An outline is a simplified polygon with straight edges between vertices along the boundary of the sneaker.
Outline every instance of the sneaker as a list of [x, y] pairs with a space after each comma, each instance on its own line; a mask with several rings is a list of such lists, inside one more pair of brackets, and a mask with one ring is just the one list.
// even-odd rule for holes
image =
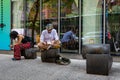
[[13, 61], [19, 60], [21, 59], [18, 59], [12, 58]]
[[68, 65], [70, 63], [66, 62], [65, 62], [61, 60], [56, 60], [56, 63], [60, 65]]
[[70, 59], [62, 57], [62, 61], [64, 62], [71, 63]]

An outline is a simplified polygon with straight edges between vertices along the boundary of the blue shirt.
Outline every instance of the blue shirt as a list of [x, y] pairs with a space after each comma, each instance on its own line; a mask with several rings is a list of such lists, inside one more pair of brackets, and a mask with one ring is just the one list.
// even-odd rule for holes
[[69, 32], [64, 33], [63, 38], [62, 37], [61, 42], [67, 42], [72, 39], [75, 39], [75, 36], [73, 32], [71, 31], [67, 31]]

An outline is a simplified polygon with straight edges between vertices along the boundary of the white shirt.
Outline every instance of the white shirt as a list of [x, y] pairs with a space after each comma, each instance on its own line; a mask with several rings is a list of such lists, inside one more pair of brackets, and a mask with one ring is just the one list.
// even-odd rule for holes
[[47, 29], [45, 30], [43, 30], [41, 36], [40, 37], [40, 41], [43, 42], [48, 42], [46, 43], [51, 44], [53, 40], [59, 40], [59, 38], [56, 30], [54, 29], [52, 29], [51, 33], [48, 33]]

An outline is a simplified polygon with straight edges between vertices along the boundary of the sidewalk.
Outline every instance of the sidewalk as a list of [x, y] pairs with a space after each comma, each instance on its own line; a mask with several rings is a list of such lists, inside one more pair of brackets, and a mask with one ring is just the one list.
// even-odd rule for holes
[[120, 63], [118, 62], [113, 62], [112, 68], [109, 75], [108, 76], [100, 75], [87, 74], [86, 71], [86, 60], [83, 60], [71, 59], [71, 64], [67, 65], [60, 65], [53, 63], [45, 63], [41, 62], [41, 58], [39, 57], [36, 59], [31, 59], [29, 60], [22, 58], [22, 60], [18, 61], [13, 61], [11, 60], [12, 56], [13, 55], [4, 54], [0, 54], [0, 80], [120, 80]]
[[[72, 53], [60, 53], [61, 55], [71, 59], [83, 60], [83, 59], [81, 54], [74, 53], [76, 54]], [[13, 51], [0, 51], [0, 54], [6, 54], [13, 55]], [[113, 61], [116, 62], [120, 62], [120, 56], [111, 56], [113, 57]], [[39, 52], [37, 52], [37, 56], [39, 56], [40, 58], [41, 53]]]

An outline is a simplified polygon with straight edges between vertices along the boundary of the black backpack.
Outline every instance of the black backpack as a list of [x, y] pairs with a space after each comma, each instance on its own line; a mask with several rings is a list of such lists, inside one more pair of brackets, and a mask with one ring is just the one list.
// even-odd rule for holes
[[25, 42], [30, 42], [31, 43], [31, 47], [33, 47], [35, 43], [33, 42], [32, 37], [26, 36], [24, 38]]

